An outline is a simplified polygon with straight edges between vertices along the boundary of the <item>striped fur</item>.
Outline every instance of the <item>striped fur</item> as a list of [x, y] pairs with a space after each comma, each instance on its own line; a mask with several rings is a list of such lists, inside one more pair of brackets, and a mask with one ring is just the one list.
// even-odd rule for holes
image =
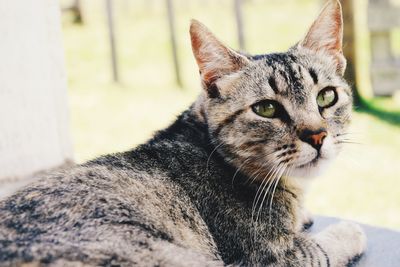
[[[285, 53], [252, 56], [242, 55], [224, 46], [199, 22], [192, 22], [191, 32], [194, 54], [199, 65], [204, 91], [196, 102], [169, 127], [159, 132], [148, 142], [130, 151], [101, 157], [67, 170], [50, 173], [12, 196], [0, 202], [0, 266], [268, 266], [344, 266], [355, 261], [365, 250], [366, 238], [360, 227], [354, 223], [344, 222], [334, 225], [315, 235], [310, 234], [305, 230], [313, 221], [303, 207], [303, 192], [309, 176], [319, 170], [339, 152], [351, 111], [351, 90], [342, 77], [343, 66], [335, 37], [341, 39], [340, 4], [332, 0], [321, 13], [329, 19], [317, 19], [303, 41]], [[314, 148], [299, 139], [299, 131], [304, 127], [312, 128], [325, 127], [328, 134], [318, 154]], [[252, 111], [251, 105], [265, 99], [272, 99], [280, 103], [282, 110], [280, 117], [271, 119], [261, 118]], [[325, 111], [316, 106], [316, 94], [328, 86], [335, 87], [338, 95], [337, 103]], [[323, 34], [325, 27], [329, 29], [321, 43], [317, 43], [315, 31]]]

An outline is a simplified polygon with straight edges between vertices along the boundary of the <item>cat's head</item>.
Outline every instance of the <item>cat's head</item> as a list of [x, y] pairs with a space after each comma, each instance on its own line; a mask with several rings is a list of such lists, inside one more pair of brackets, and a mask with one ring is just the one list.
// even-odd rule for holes
[[343, 23], [340, 3], [336, 0], [331, 0], [324, 8], [303, 39], [287, 52], [253, 56], [241, 54], [225, 46], [203, 25], [193, 20], [190, 29], [193, 52], [199, 67], [204, 91], [195, 105], [198, 116], [208, 124], [210, 134], [218, 152], [230, 163], [255, 179], [260, 181], [267, 175], [280, 176], [288, 172], [294, 176], [308, 176], [317, 174], [328, 161], [336, 156], [342, 144], [351, 113], [352, 105], [351, 89], [343, 78], [346, 62], [342, 52]]

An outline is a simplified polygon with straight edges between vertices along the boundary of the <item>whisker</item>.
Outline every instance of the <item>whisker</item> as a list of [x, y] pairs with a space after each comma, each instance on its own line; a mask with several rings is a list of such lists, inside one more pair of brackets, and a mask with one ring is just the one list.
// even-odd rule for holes
[[[232, 178], [232, 186], [235, 178], [244, 165], [250, 160], [252, 159], [252, 156], [249, 156], [249, 157], [245, 159], [243, 163], [237, 169]], [[259, 157], [254, 158], [255, 161], [257, 161], [265, 157], [267, 157], [273, 154], [274, 153], [269, 153], [271, 154], [262, 155]], [[262, 169], [260, 168], [266, 167], [266, 164], [262, 164], [256, 172], [260, 170]], [[254, 179], [256, 179], [258, 175], [253, 179], [252, 183], [253, 181], [254, 183]], [[248, 178], [246, 182], [248, 182], [250, 178]]]
[[276, 188], [282, 176], [280, 175], [279, 175], [276, 180], [274, 184], [274, 188], [273, 186], [271, 197], [269, 201], [267, 200], [269, 203], [269, 214], [271, 218], [271, 213], [273, 200]]
[[238, 167], [233, 176], [232, 179], [231, 185], [233, 186], [234, 182], [234, 180], [239, 172], [240, 172], [241, 168], [251, 159], [251, 156], [249, 157]]
[[[260, 167], [266, 166], [264, 167], [268, 166], [266, 165], [270, 163], [272, 167], [273, 165], [274, 167], [274, 163], [273, 163], [269, 160], [268, 162], [267, 160], [267, 164], [264, 164]], [[250, 182], [253, 183], [254, 182], [256, 177]], [[274, 151], [274, 153], [271, 153], [267, 156], [269, 156], [275, 153]], [[265, 177], [264, 178], [265, 180]]]
[[362, 143], [356, 142], [343, 140], [339, 140], [334, 143], [336, 144], [352, 144], [361, 145], [365, 145]]
[[[269, 184], [274, 180], [269, 178], [273, 176], [269, 176], [270, 174], [272, 175], [276, 172], [278, 165], [274, 165], [273, 168], [271, 168], [270, 172], [265, 176], [261, 185], [257, 193], [260, 189], [261, 187], [261, 192], [255, 202], [255, 204], [253, 200], [252, 214], [251, 221], [255, 222], [254, 223], [254, 232], [255, 230], [254, 236], [254, 240], [256, 240], [257, 234], [257, 228], [256, 230], [258, 219], [258, 214], [259, 214], [258, 212], [257, 217], [254, 221], [254, 215], [257, 204], [263, 192], [265, 193], [263, 194], [268, 194], [268, 189], [265, 192], [264, 190], [267, 185], [268, 185], [268, 188], [271, 187], [267, 184]], [[261, 202], [260, 208], [262, 207], [262, 203]], [[257, 194], [256, 194], [255, 199], [257, 195]], [[264, 185], [262, 184], [265, 183]], [[272, 170], [272, 174], [271, 172]]]
[[264, 179], [263, 179], [261, 184], [257, 191], [253, 201], [252, 210], [252, 221], [253, 221], [255, 210], [260, 197], [263, 191], [270, 181], [269, 176], [271, 173], [275, 172], [275, 170], [277, 166], [273, 165], [275, 166], [272, 166], [269, 172], [265, 175]]
[[[256, 171], [251, 174], [253, 175], [250, 175], [246, 181], [247, 184], [249, 182], [249, 180], [251, 185], [255, 180], [256, 180], [259, 174], [261, 174], [262, 170], [261, 172], [261, 169], [267, 166], [264, 164], [262, 164]], [[252, 180], [251, 182], [250, 179], [251, 180]]]
[[[250, 184], [254, 183], [254, 182], [257, 178], [262, 172], [261, 169], [262, 169], [267, 167], [267, 164], [268, 163], [271, 161], [266, 161], [268, 162], [267, 163], [266, 163], [261, 164], [260, 167], [247, 178], [246, 183], [250, 181]], [[256, 174], [258, 175], [255, 175]]]
[[338, 137], [340, 136], [355, 135], [363, 135], [363, 133], [361, 132], [345, 132], [343, 133], [338, 133], [334, 136]]
[[259, 216], [262, 209], [263, 204], [267, 195], [268, 195], [269, 191], [272, 187], [277, 177], [284, 166], [283, 164], [278, 164], [278, 168], [276, 168], [274, 173], [273, 174], [272, 179], [270, 179], [270, 182], [267, 189], [264, 194], [264, 196], [261, 203], [257, 213], [256, 222], [258, 221]]
[[206, 164], [206, 168], [209, 173], [209, 164], [211, 157], [216, 150], [223, 145], [225, 144], [221, 142], [221, 143], [214, 148], [210, 154], [207, 160]]
[[[251, 178], [250, 184], [251, 184], [255, 181], [259, 174], [261, 174], [261, 169], [264, 168], [268, 167], [268, 163], [269, 164], [272, 166], [275, 164], [270, 160], [267, 159], [267, 162], [260, 165], [260, 167], [253, 173], [259, 173], [255, 176], [253, 176], [254, 174], [250, 176], [249, 177], [246, 182], [247, 183]], [[260, 159], [269, 157], [270, 156], [279, 152], [277, 151], [272, 151], [271, 153], [263, 155], [260, 157], [255, 159], [257, 162]], [[265, 180], [265, 177], [264, 178]]]
[[273, 179], [271, 179], [271, 181], [265, 193], [260, 206], [258, 210], [257, 217], [256, 216], [256, 221], [258, 221], [263, 205], [265, 200], [269, 194], [270, 193], [270, 189], [274, 187], [273, 186], [277, 179], [277, 175], [275, 174]]
[[274, 187], [271, 198], [269, 208], [269, 224], [271, 224], [271, 220], [272, 214], [271, 215], [272, 209], [272, 207], [274, 196], [276, 189], [276, 188], [279, 183], [281, 179], [285, 174], [285, 172], [290, 173], [286, 171], [288, 171], [288, 164], [286, 164], [284, 169], [283, 170], [282, 174], [279, 175]]
[[[273, 176], [269, 179], [268, 184], [268, 185], [267, 189], [263, 192], [263, 196], [257, 212], [257, 215], [255, 221], [257, 222], [259, 218], [260, 213], [262, 209], [262, 207], [266, 197], [269, 193], [269, 191], [275, 180], [275, 174], [280, 167], [278, 167], [273, 174]], [[261, 194], [260, 195], [261, 197]]]
[[[269, 171], [265, 176], [259, 188], [256, 193], [255, 197], [254, 198], [252, 210], [252, 219], [253, 221], [254, 217], [255, 210], [260, 199], [266, 187], [268, 186], [267, 191], [266, 189], [265, 194], [267, 194], [270, 187], [270, 182], [274, 181], [272, 180], [274, 179], [270, 179], [274, 177], [279, 168], [279, 165], [281, 164], [275, 165], [276, 164], [272, 165], [270, 170]], [[271, 155], [275, 153], [275, 152], [271, 153], [269, 154]], [[257, 223], [257, 218], [256, 221]]]

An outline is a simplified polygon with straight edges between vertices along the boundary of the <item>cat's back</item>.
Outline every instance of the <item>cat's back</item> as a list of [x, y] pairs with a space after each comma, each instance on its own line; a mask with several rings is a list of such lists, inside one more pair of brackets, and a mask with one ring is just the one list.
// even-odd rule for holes
[[[105, 157], [95, 162], [48, 175], [29, 187], [0, 202], [0, 265], [35, 261], [53, 263], [58, 261], [81, 262], [98, 265], [123, 264], [132, 265], [136, 260], [145, 264], [149, 253], [164, 254], [180, 248], [190, 247], [203, 254], [215, 255], [215, 246], [204, 222], [184, 191], [163, 172], [149, 172], [129, 164], [122, 155]], [[152, 256], [153, 261], [157, 257]]]

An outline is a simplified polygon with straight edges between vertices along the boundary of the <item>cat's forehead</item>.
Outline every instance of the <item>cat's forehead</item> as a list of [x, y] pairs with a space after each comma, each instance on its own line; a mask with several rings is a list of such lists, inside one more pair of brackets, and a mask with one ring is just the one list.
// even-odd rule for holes
[[330, 70], [324, 66], [325, 64], [317, 59], [303, 55], [299, 55], [287, 52], [289, 53], [278, 53], [252, 56], [248, 58], [253, 62], [251, 67], [246, 71], [246, 75], [252, 78], [255, 90], [261, 95], [266, 93], [266, 91], [273, 91], [274, 95], [279, 95], [283, 97], [289, 98], [299, 104], [305, 103], [307, 98], [310, 93], [310, 88], [318, 84], [322, 84], [332, 79], [332, 75], [329, 74]]

